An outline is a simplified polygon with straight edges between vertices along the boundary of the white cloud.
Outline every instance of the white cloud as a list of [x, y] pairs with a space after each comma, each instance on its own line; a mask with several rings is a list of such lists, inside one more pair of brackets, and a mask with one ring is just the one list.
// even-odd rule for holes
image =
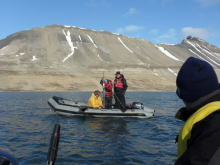
[[172, 42], [176, 40], [176, 36], [175, 38], [176, 34], [176, 30], [171, 28], [172, 29], [170, 29], [164, 34], [156, 38], [155, 41], [159, 43], [168, 43]]
[[121, 33], [122, 34], [123, 33], [127, 33], [125, 32], [130, 33], [137, 32], [144, 29], [144, 27], [143, 26], [130, 25], [128, 26], [124, 27], [126, 28], [118, 28], [116, 32], [117, 33]]
[[220, 0], [194, 0], [197, 2], [201, 3], [202, 5], [207, 7], [210, 6], [218, 4], [220, 4]]
[[169, 29], [166, 33], [161, 36], [157, 37], [160, 39], [170, 39], [174, 38], [176, 34], [176, 30], [171, 28], [172, 29]]
[[185, 38], [190, 35], [194, 36], [192, 37], [197, 37], [203, 39], [209, 38], [210, 37], [214, 37], [215, 33], [216, 32], [209, 32], [209, 30], [204, 28], [199, 28], [185, 27], [186, 28], [182, 28], [182, 34]]
[[136, 8], [130, 8], [128, 12], [127, 12], [123, 15], [124, 17], [131, 16], [136, 14], [140, 14], [139, 13]]
[[149, 33], [154, 35], [158, 34], [159, 30], [158, 29], [154, 29], [149, 32]]

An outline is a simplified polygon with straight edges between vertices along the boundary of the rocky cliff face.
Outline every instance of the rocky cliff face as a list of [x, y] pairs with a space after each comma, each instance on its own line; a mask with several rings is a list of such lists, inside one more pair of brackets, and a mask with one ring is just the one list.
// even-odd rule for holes
[[53, 25], [28, 30], [15, 33], [0, 41], [0, 72], [1, 76], [0, 85], [0, 90], [5, 91], [11, 90], [28, 91], [91, 91], [102, 88], [98, 81], [103, 75], [103, 70], [106, 78], [113, 80], [115, 72], [119, 70], [125, 75], [129, 86], [128, 90], [149, 91], [175, 91], [175, 86], [176, 74], [185, 60], [191, 56], [202, 59], [210, 63], [214, 68], [218, 74], [220, 66], [220, 48], [214, 46], [198, 38], [188, 36], [181, 44], [173, 45], [161, 44], [155, 45], [148, 41], [129, 37], [104, 31], [98, 31], [69, 26]]

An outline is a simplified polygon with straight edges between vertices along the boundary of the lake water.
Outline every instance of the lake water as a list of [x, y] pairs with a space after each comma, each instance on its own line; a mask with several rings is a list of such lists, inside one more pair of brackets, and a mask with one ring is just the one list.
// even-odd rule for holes
[[106, 118], [84, 117], [70, 117], [58, 116], [51, 111], [46, 101], [53, 96], [58, 96], [73, 100], [81, 100], [87, 102], [92, 92], [0, 92], [0, 130], [1, 134], [0, 139], [0, 148], [7, 148], [11, 150], [17, 159], [20, 165], [41, 165], [46, 164], [50, 139], [55, 124], [58, 123], [61, 125], [61, 133], [56, 165], [71, 164], [138, 164], [161, 165], [174, 164], [177, 154], [177, 144], [175, 144], [175, 138], [183, 124], [184, 123], [174, 118], [176, 111], [183, 106], [182, 101], [178, 98], [174, 92], [126, 92], [126, 102], [130, 103], [134, 101], [139, 101], [144, 103], [144, 105], [156, 110], [154, 117], [148, 119], [128, 118]]

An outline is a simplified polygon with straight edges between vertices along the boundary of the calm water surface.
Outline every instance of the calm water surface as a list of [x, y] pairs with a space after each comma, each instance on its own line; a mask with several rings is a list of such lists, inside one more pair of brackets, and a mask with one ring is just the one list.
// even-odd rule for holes
[[61, 135], [56, 165], [69, 164], [140, 164], [159, 165], [174, 164], [177, 154], [177, 146], [175, 143], [175, 137], [178, 133], [183, 122], [176, 120], [174, 116], [177, 110], [183, 106], [182, 100], [178, 99], [174, 92], [126, 92], [126, 102], [130, 103], [134, 101], [141, 101], [146, 106], [156, 109], [155, 116], [149, 119], [125, 118], [106, 118], [84, 117], [68, 117], [58, 116], [51, 111], [47, 103], [48, 99], [53, 96], [58, 96], [73, 100], [78, 100], [87, 101], [92, 92], [0, 92], [0, 112], [1, 116], [0, 121], [0, 147], [10, 149], [16, 157], [20, 165], [41, 165], [46, 164], [50, 139], [55, 123], [61, 124]]

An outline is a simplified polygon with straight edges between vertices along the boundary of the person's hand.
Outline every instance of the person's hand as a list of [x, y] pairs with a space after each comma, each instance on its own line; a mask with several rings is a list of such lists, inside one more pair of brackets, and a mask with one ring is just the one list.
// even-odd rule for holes
[[100, 109], [105, 108], [105, 106], [104, 105], [100, 105], [99, 108]]

